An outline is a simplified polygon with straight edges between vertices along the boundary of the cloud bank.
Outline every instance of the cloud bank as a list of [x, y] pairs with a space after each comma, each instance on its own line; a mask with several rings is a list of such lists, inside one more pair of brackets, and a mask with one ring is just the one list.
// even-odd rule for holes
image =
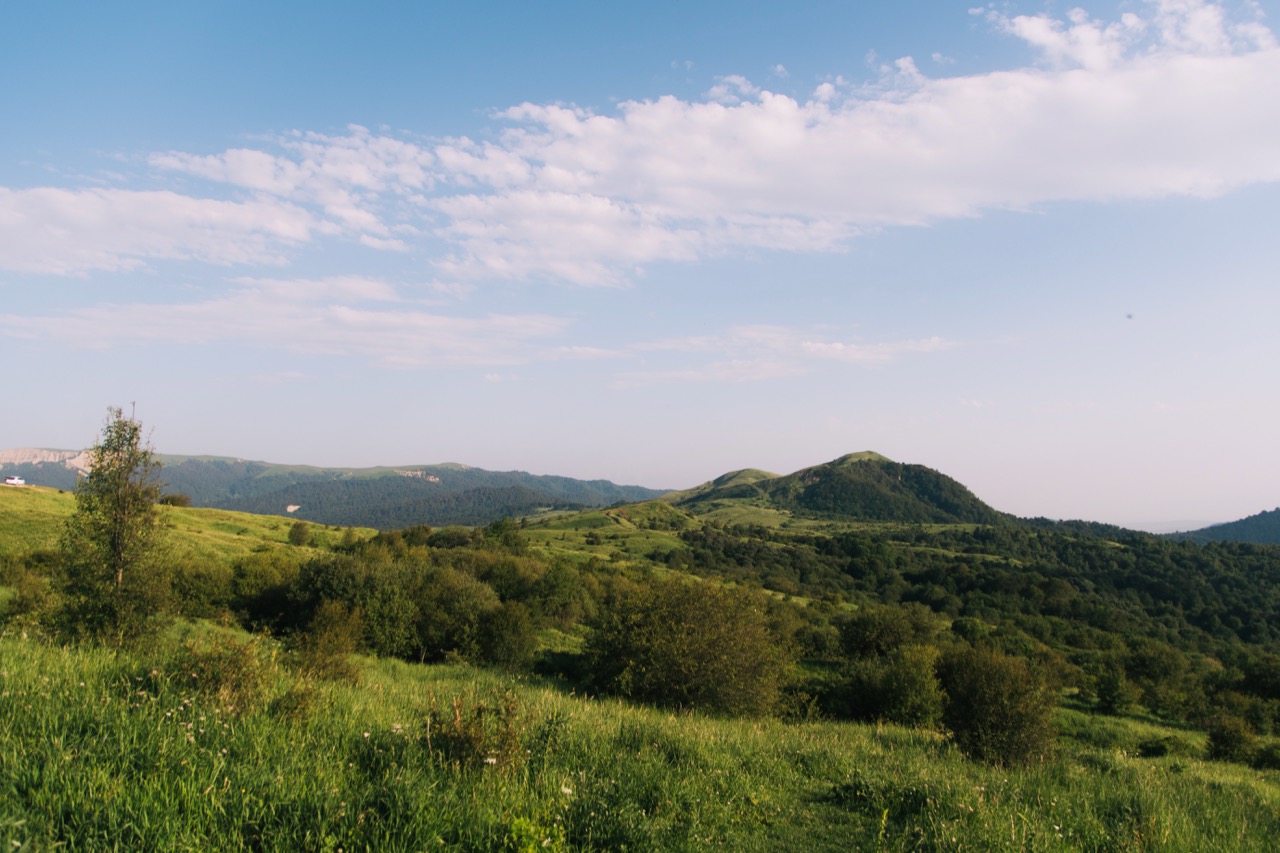
[[[700, 100], [671, 96], [625, 101], [606, 111], [556, 103], [519, 103], [495, 115], [503, 129], [488, 138], [418, 138], [352, 126], [337, 134], [297, 131], [218, 153], [158, 152], [146, 156], [152, 186], [0, 188], [0, 270], [57, 277], [142, 269], [164, 260], [242, 269], [219, 280], [226, 293], [200, 303], [103, 305], [55, 317], [0, 318], [5, 334], [111, 345], [127, 341], [199, 342], [225, 338], [267, 345], [286, 337], [297, 352], [354, 354], [385, 365], [508, 364], [539, 358], [584, 358], [584, 350], [558, 339], [571, 324], [566, 318], [531, 314], [445, 315], [405, 304], [390, 286], [358, 279], [290, 277], [288, 266], [312, 247], [337, 243], [402, 254], [442, 293], [471, 294], [496, 281], [530, 281], [581, 286], [616, 286], [635, 281], [646, 266], [765, 251], [839, 252], [868, 232], [1053, 203], [1212, 196], [1280, 179], [1280, 48], [1259, 17], [1231, 18], [1222, 5], [1194, 0], [1162, 0], [1107, 22], [1074, 8], [1066, 16], [1008, 15], [996, 6], [974, 10], [998, 36], [1021, 41], [1036, 57], [1027, 67], [929, 79], [906, 56], [884, 66], [876, 79], [856, 83], [837, 77], [803, 93], [779, 93], [738, 75], [720, 78]], [[785, 375], [821, 358], [866, 364], [941, 347], [936, 339], [876, 344], [803, 339], [789, 332], [767, 345], [740, 328], [707, 345], [719, 359], [688, 372], [633, 372], [618, 384]], [[772, 83], [792, 85], [795, 79], [776, 67]]]
[[160, 176], [196, 184], [205, 192], [61, 189], [0, 190], [0, 268], [57, 274], [133, 268], [162, 257], [218, 264], [281, 263], [298, 247], [319, 239], [347, 239], [376, 250], [416, 251], [445, 278], [460, 281], [536, 279], [582, 286], [628, 282], [643, 265], [762, 250], [838, 251], [867, 231], [1055, 202], [1214, 196], [1247, 185], [1280, 180], [1279, 49], [1261, 20], [1232, 21], [1221, 5], [1193, 0], [1164, 0], [1108, 23], [1075, 8], [1064, 18], [976, 9], [997, 32], [1022, 41], [1039, 55], [1032, 66], [959, 77], [926, 78], [907, 57], [885, 66], [880, 79], [856, 85], [837, 77], [803, 96], [771, 92], [738, 75], [722, 78], [701, 101], [671, 97], [626, 101], [605, 112], [561, 104], [520, 104], [498, 114], [507, 128], [492, 139], [409, 140], [354, 127], [339, 135], [294, 131], [261, 146], [214, 153], [158, 152], [147, 161]]

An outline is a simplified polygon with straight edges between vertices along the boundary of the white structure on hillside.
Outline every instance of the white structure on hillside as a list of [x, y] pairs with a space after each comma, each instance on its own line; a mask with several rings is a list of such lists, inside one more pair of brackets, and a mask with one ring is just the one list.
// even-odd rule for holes
[[4, 478], [4, 484], [8, 486], [25, 486], [26, 484], [24, 478], [14, 475], [9, 475]]

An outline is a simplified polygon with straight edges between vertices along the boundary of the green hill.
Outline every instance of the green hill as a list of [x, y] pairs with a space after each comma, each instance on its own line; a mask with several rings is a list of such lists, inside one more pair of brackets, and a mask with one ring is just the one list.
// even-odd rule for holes
[[979, 500], [964, 485], [926, 466], [897, 463], [872, 451], [852, 454], [784, 476], [770, 475], [760, 471], [733, 472], [697, 488], [667, 496], [673, 503], [696, 513], [713, 506], [723, 509], [727, 503], [740, 502], [812, 519], [906, 523], [942, 523], [997, 524], [1005, 517]]
[[1198, 530], [1171, 534], [1171, 538], [1198, 542], [1202, 543], [1227, 541], [1260, 544], [1280, 544], [1280, 507], [1232, 522], [1214, 525]]

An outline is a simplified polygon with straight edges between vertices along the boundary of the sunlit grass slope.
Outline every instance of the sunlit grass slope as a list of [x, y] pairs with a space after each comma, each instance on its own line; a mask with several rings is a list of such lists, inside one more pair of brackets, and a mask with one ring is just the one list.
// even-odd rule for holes
[[308, 684], [280, 668], [261, 642], [251, 650], [224, 635], [211, 635], [222, 662], [191, 680], [194, 664], [171, 651], [139, 655], [53, 647], [14, 638], [0, 639], [0, 834], [12, 846], [79, 849], [360, 850], [620, 850], [1272, 850], [1280, 829], [1280, 792], [1276, 775], [1187, 757], [1137, 758], [1136, 745], [1152, 728], [1063, 710], [1064, 737], [1057, 758], [1027, 770], [1002, 770], [968, 762], [941, 736], [902, 729], [837, 723], [710, 719], [576, 697], [547, 684], [507, 678], [465, 667], [366, 662], [362, 685]]
[[[162, 506], [158, 508], [164, 524], [171, 532], [167, 544], [176, 558], [231, 560], [252, 551], [286, 544], [294, 519], [212, 509]], [[0, 554], [18, 554], [56, 548], [66, 520], [75, 510], [74, 493], [41, 487], [27, 486], [22, 488], [0, 487]], [[339, 541], [345, 532], [313, 524], [312, 543], [321, 546]], [[358, 528], [353, 532], [361, 538], [369, 538], [376, 531]]]

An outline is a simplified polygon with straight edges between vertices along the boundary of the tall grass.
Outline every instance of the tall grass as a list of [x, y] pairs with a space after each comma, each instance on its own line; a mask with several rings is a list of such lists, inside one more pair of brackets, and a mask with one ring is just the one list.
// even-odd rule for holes
[[1053, 760], [1024, 770], [1002, 771], [969, 762], [941, 735], [891, 727], [706, 718], [577, 697], [549, 684], [455, 666], [422, 667], [391, 661], [362, 661], [360, 684], [310, 682], [286, 670], [264, 641], [215, 632], [172, 639], [166, 649], [145, 654], [57, 647], [15, 637], [0, 638], [0, 842], [37, 849], [272, 850], [697, 850], [709, 848], [740, 850], [1271, 850], [1280, 834], [1280, 787], [1277, 774], [1173, 754], [1153, 759], [1138, 758], [1138, 743], [1168, 732], [1066, 710], [1060, 721], [1067, 735]]

